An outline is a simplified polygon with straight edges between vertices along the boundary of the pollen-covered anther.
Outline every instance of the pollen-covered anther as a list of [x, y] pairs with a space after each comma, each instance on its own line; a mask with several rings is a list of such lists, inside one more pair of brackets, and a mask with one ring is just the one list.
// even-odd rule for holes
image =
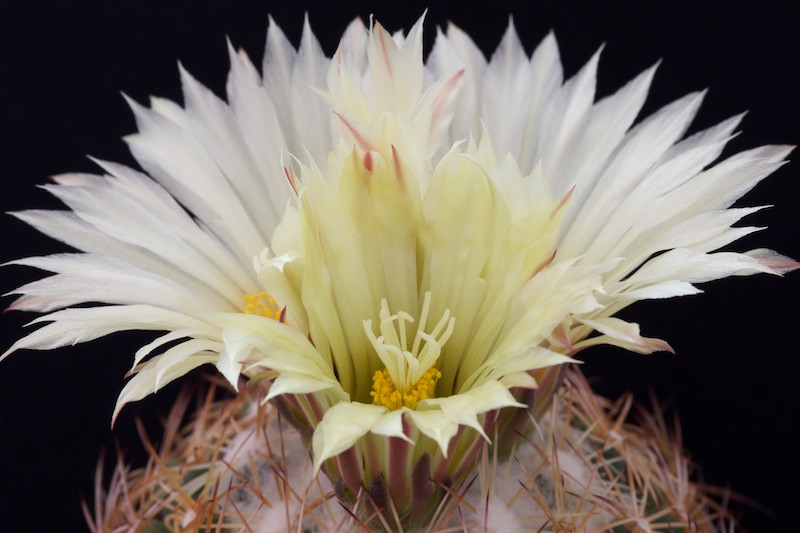
[[430, 367], [412, 387], [406, 390], [398, 390], [394, 383], [388, 370], [376, 371], [373, 377], [373, 390], [370, 394], [374, 404], [386, 407], [390, 410], [395, 410], [405, 407], [415, 410], [420, 401], [433, 397], [434, 390], [437, 382], [441, 377], [441, 373], [438, 369]]
[[244, 313], [250, 315], [255, 315], [278, 320], [283, 312], [274, 299], [265, 291], [262, 292], [250, 295], [244, 295], [244, 299], [246, 303]]

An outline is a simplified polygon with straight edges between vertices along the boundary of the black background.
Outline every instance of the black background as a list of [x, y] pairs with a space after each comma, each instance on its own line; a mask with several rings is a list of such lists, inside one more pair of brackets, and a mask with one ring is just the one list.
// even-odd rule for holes
[[[604, 96], [663, 57], [645, 112], [649, 112], [692, 90], [711, 88], [694, 128], [706, 127], [743, 110], [750, 111], [730, 152], [765, 143], [800, 143], [800, 4], [792, 2], [492, 2], [469, 8], [465, 3], [371, 3], [167, 2], [7, 2], [0, 0], [0, 209], [57, 208], [59, 204], [36, 186], [55, 173], [97, 170], [84, 154], [133, 164], [120, 137], [135, 130], [120, 90], [143, 103], [150, 94], [181, 100], [176, 60], [220, 95], [227, 74], [226, 35], [260, 65], [269, 13], [296, 45], [299, 40], [305, 10], [327, 54], [333, 53], [341, 31], [354, 16], [374, 14], [389, 29], [409, 28], [427, 6], [426, 42], [430, 48], [436, 26], [451, 20], [468, 32], [488, 55], [496, 47], [512, 14], [528, 52], [552, 28], [557, 34], [567, 75], [574, 74], [602, 42], [606, 44], [599, 70], [598, 95]], [[762, 504], [775, 515], [745, 509], [743, 523], [750, 531], [785, 531], [793, 529], [800, 462], [795, 429], [797, 410], [796, 344], [800, 274], [780, 279], [766, 276], [718, 281], [704, 286], [707, 294], [676, 300], [639, 303], [624, 314], [642, 324], [645, 335], [667, 338], [679, 353], [644, 357], [604, 348], [584, 353], [587, 372], [599, 377], [595, 389], [613, 396], [631, 388], [645, 401], [649, 390], [680, 413], [684, 442], [708, 483], [730, 487]], [[99, 452], [119, 441], [131, 456], [139, 454], [133, 419], [139, 415], [152, 424], [169, 405], [177, 387], [125, 409], [112, 433], [109, 427], [111, 411], [134, 352], [146, 337], [126, 332], [86, 345], [49, 352], [20, 352], [0, 364], [0, 526], [3, 531], [84, 531], [79, 497], [91, 498], [91, 477]], [[796, 229], [800, 220], [799, 165], [791, 162], [746, 196], [741, 205], [775, 204], [746, 222], [771, 228], [734, 245], [738, 251], [763, 246], [800, 258]], [[1, 220], [0, 262], [66, 249], [6, 215]], [[32, 316], [13, 312], [0, 316], [0, 350], [12, 344]], [[0, 293], [40, 276], [30, 268], [4, 267], [0, 272]]]

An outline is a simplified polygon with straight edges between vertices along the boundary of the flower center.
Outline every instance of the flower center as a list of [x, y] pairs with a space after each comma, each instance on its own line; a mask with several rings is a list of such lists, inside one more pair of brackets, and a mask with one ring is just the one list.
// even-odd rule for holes
[[413, 342], [409, 348], [406, 330], [406, 323], [413, 323], [414, 319], [407, 313], [401, 311], [395, 314], [390, 314], [387, 301], [383, 299], [381, 303], [380, 322], [381, 336], [376, 337], [372, 330], [372, 320], [363, 321], [365, 332], [385, 368], [373, 375], [373, 389], [370, 393], [374, 404], [384, 406], [393, 411], [405, 407], [415, 409], [420, 401], [433, 397], [435, 386], [442, 373], [434, 366], [441, 353], [442, 347], [451, 336], [454, 328], [455, 319], [447, 309], [440, 320], [430, 333], [425, 332], [430, 306], [430, 291], [425, 295], [417, 329]]
[[375, 405], [381, 405], [391, 410], [395, 410], [405, 407], [415, 410], [420, 401], [432, 397], [436, 383], [441, 376], [441, 372], [434, 367], [430, 367], [423, 375], [414, 386], [407, 390], [398, 390], [393, 382], [388, 370], [376, 371], [373, 377], [373, 390], [370, 394]]
[[262, 316], [263, 317], [279, 320], [281, 315], [281, 311], [274, 299], [265, 291], [250, 295], [244, 295], [246, 306], [244, 310], [245, 314]]

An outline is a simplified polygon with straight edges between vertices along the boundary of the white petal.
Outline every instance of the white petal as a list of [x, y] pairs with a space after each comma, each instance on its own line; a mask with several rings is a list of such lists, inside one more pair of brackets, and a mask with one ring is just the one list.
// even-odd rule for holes
[[294, 66], [296, 59], [296, 51], [280, 28], [270, 16], [262, 71], [265, 86], [274, 104], [280, 123], [280, 128], [288, 145], [290, 153], [298, 155], [303, 153], [296, 132], [292, 104], [292, 78]]
[[657, 351], [664, 351], [675, 352], [665, 341], [658, 339], [641, 337], [638, 324], [628, 322], [612, 317], [608, 317], [595, 320], [577, 319], [604, 335], [600, 337], [591, 338], [574, 346], [578, 348], [600, 343], [616, 345], [638, 353], [647, 354]]
[[522, 144], [518, 160], [524, 173], [530, 172], [533, 167], [541, 161], [539, 146], [542, 141], [542, 129], [546, 127], [542, 119], [543, 114], [547, 111], [550, 101], [561, 87], [563, 80], [563, 73], [558, 46], [554, 35], [551, 31], [539, 44], [534, 51], [530, 59], [531, 101], [529, 109], [526, 113], [526, 122]]
[[283, 154], [288, 145], [284, 137], [273, 102], [255, 70], [244, 53], [237, 54], [229, 44], [229, 52], [231, 68], [227, 84], [227, 92], [231, 107], [241, 129], [243, 141], [247, 146], [259, 170], [265, 193], [258, 198], [261, 204], [262, 216], [267, 219], [266, 228], [274, 228], [278, 223], [281, 213], [292, 196], [292, 189], [285, 175], [283, 167]]
[[481, 90], [487, 66], [487, 62], [484, 56], [467, 34], [451, 23], [447, 29], [447, 37], [437, 33], [436, 43], [429, 59], [429, 63], [433, 62], [431, 66], [437, 76], [451, 75], [463, 69], [464, 75], [457, 99], [450, 130], [451, 137], [450, 144], [463, 139], [467, 139], [481, 131], [481, 125], [480, 120]]
[[129, 100], [129, 104], [134, 113], [140, 133], [125, 138], [133, 154], [142, 166], [196, 216], [214, 230], [216, 234], [243, 257], [252, 257], [265, 246], [266, 238], [242, 207], [242, 201], [209, 153], [207, 147], [203, 146], [191, 132], [164, 117]]
[[17, 264], [25, 264], [39, 268], [64, 270], [63, 272], [19, 287], [13, 293], [46, 298], [53, 302], [52, 307], [63, 307], [86, 302], [99, 302], [123, 305], [132, 304], [145, 304], [189, 314], [213, 310], [235, 310], [234, 306], [209, 291], [197, 292], [192, 290], [192, 283], [187, 280], [168, 279], [158, 274], [142, 270], [117, 260], [91, 254], [64, 254], [55, 256], [19, 260]]
[[[160, 347], [178, 340], [190, 338], [209, 338], [218, 340], [220, 331], [211, 329], [204, 330], [198, 329], [179, 329], [170, 332], [159, 337], [150, 343], [142, 347], [136, 351], [132, 367], [135, 368], [142, 360]], [[208, 334], [213, 332], [213, 335]]]
[[677, 279], [693, 283], [700, 283], [742, 273], [763, 272], [771, 272], [769, 266], [755, 259], [744, 254], [729, 252], [721, 252], [710, 254], [696, 252], [686, 249], [673, 249], [649, 261], [625, 281], [626, 285], [633, 286], [656, 283], [670, 279]]
[[18, 349], [28, 349], [47, 350], [88, 341], [119, 331], [128, 330], [169, 330], [187, 328], [209, 330], [213, 331], [213, 327], [187, 315], [146, 305], [130, 305], [69, 309], [55, 312], [35, 319], [31, 324], [51, 322], [18, 341], [0, 357], [2, 359]]
[[[269, 197], [270, 193], [248, 148], [235, 115], [229, 106], [191, 76], [188, 72], [181, 67], [180, 71], [187, 116], [190, 122], [191, 132], [214, 162], [223, 177], [220, 181], [220, 185], [229, 183], [240, 204], [239, 209], [243, 209], [254, 223], [255, 229], [264, 238], [268, 237], [274, 228], [276, 217], [264, 215], [269, 212], [264, 209], [264, 199]], [[280, 167], [275, 167], [272, 172], [280, 173]]]
[[693, 93], [666, 106], [631, 130], [626, 136], [612, 160], [606, 166], [595, 187], [594, 192], [580, 208], [573, 223], [567, 228], [559, 250], [566, 257], [577, 257], [590, 248], [591, 243], [597, 239], [608, 218], [615, 212], [608, 207], [618, 205], [634, 189], [656, 162], [686, 130], [694, 117], [700, 105], [704, 93]]
[[[116, 405], [112, 418], [112, 426], [122, 408], [129, 402], [137, 401], [155, 392], [157, 388], [155, 376], [156, 372], [155, 366], [146, 366], [127, 383], [121, 392]], [[212, 363], [217, 359], [216, 355], [200, 355], [186, 359], [177, 365], [170, 367], [168, 371], [161, 376], [161, 380], [165, 383], [170, 382], [186, 374], [192, 370], [207, 363]]]
[[[592, 192], [596, 180], [600, 177], [602, 170], [635, 119], [644, 103], [657, 66], [657, 64], [642, 73], [612, 95], [597, 102], [592, 109], [589, 121], [571, 157], [565, 157], [557, 167], [553, 161], [546, 161], [552, 170], [550, 174], [555, 181], [554, 194], [558, 197], [574, 186], [575, 192], [571, 207], [572, 217]], [[581, 157], [574, 157], [579, 153]]]
[[[773, 274], [782, 275], [800, 268], [800, 262], [778, 253], [772, 250], [762, 248], [749, 251], [745, 255], [755, 259], [763, 266], [769, 269], [768, 272]], [[760, 272], [759, 268], [737, 273], [743, 275]]]
[[156, 391], [162, 386], [168, 383], [172, 379], [163, 379], [167, 376], [172, 376], [176, 373], [173, 369], [178, 368], [182, 368], [185, 361], [191, 357], [198, 355], [219, 355], [223, 350], [223, 345], [219, 340], [213, 341], [205, 339], [189, 339], [172, 347], [146, 364], [146, 368], [155, 368], [154, 385]]
[[[537, 156], [542, 160], [546, 174], [553, 176], [563, 175], [562, 159], [575, 160], [574, 155], [591, 117], [596, 85], [596, 74], [601, 48], [577, 74], [563, 85], [557, 93], [550, 97], [541, 117], [542, 127], [539, 133]], [[556, 194], [564, 194], [570, 186], [556, 188]]]
[[526, 115], [519, 111], [530, 109], [532, 95], [531, 86], [531, 75], [528, 58], [517, 35], [513, 23], [510, 19], [508, 27], [500, 44], [488, 64], [482, 88], [481, 117], [491, 137], [497, 153], [503, 156], [507, 153], [514, 155], [519, 153], [521, 140], [523, 136]]
[[307, 15], [304, 24], [301, 42], [295, 61], [292, 76], [292, 108], [298, 137], [304, 149], [316, 162], [323, 163], [334, 144], [332, 136], [333, 131], [332, 112], [321, 96], [314, 90], [326, 88], [328, 71], [330, 67], [330, 60], [326, 57], [309, 24]]
[[641, 288], [621, 291], [615, 294], [616, 297], [628, 300], [659, 299], [698, 294], [702, 292], [691, 284], [685, 281], [677, 280], [669, 280], [645, 286]]

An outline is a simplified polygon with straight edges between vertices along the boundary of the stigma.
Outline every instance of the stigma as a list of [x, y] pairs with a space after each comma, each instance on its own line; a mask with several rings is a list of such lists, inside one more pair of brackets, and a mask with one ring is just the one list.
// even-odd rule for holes
[[442, 352], [442, 348], [452, 334], [456, 318], [450, 316], [449, 310], [445, 310], [442, 317], [429, 333], [425, 331], [430, 310], [431, 293], [427, 292], [424, 298], [415, 335], [412, 340], [407, 337], [406, 324], [415, 322], [414, 318], [405, 312], [390, 313], [387, 302], [384, 298], [381, 303], [380, 320], [380, 336], [376, 337], [372, 330], [372, 320], [365, 320], [363, 324], [365, 332], [385, 368], [374, 373], [372, 390], [370, 394], [375, 405], [379, 405], [395, 410], [402, 408], [416, 409], [420, 401], [433, 397], [437, 381], [443, 376], [435, 365]]

